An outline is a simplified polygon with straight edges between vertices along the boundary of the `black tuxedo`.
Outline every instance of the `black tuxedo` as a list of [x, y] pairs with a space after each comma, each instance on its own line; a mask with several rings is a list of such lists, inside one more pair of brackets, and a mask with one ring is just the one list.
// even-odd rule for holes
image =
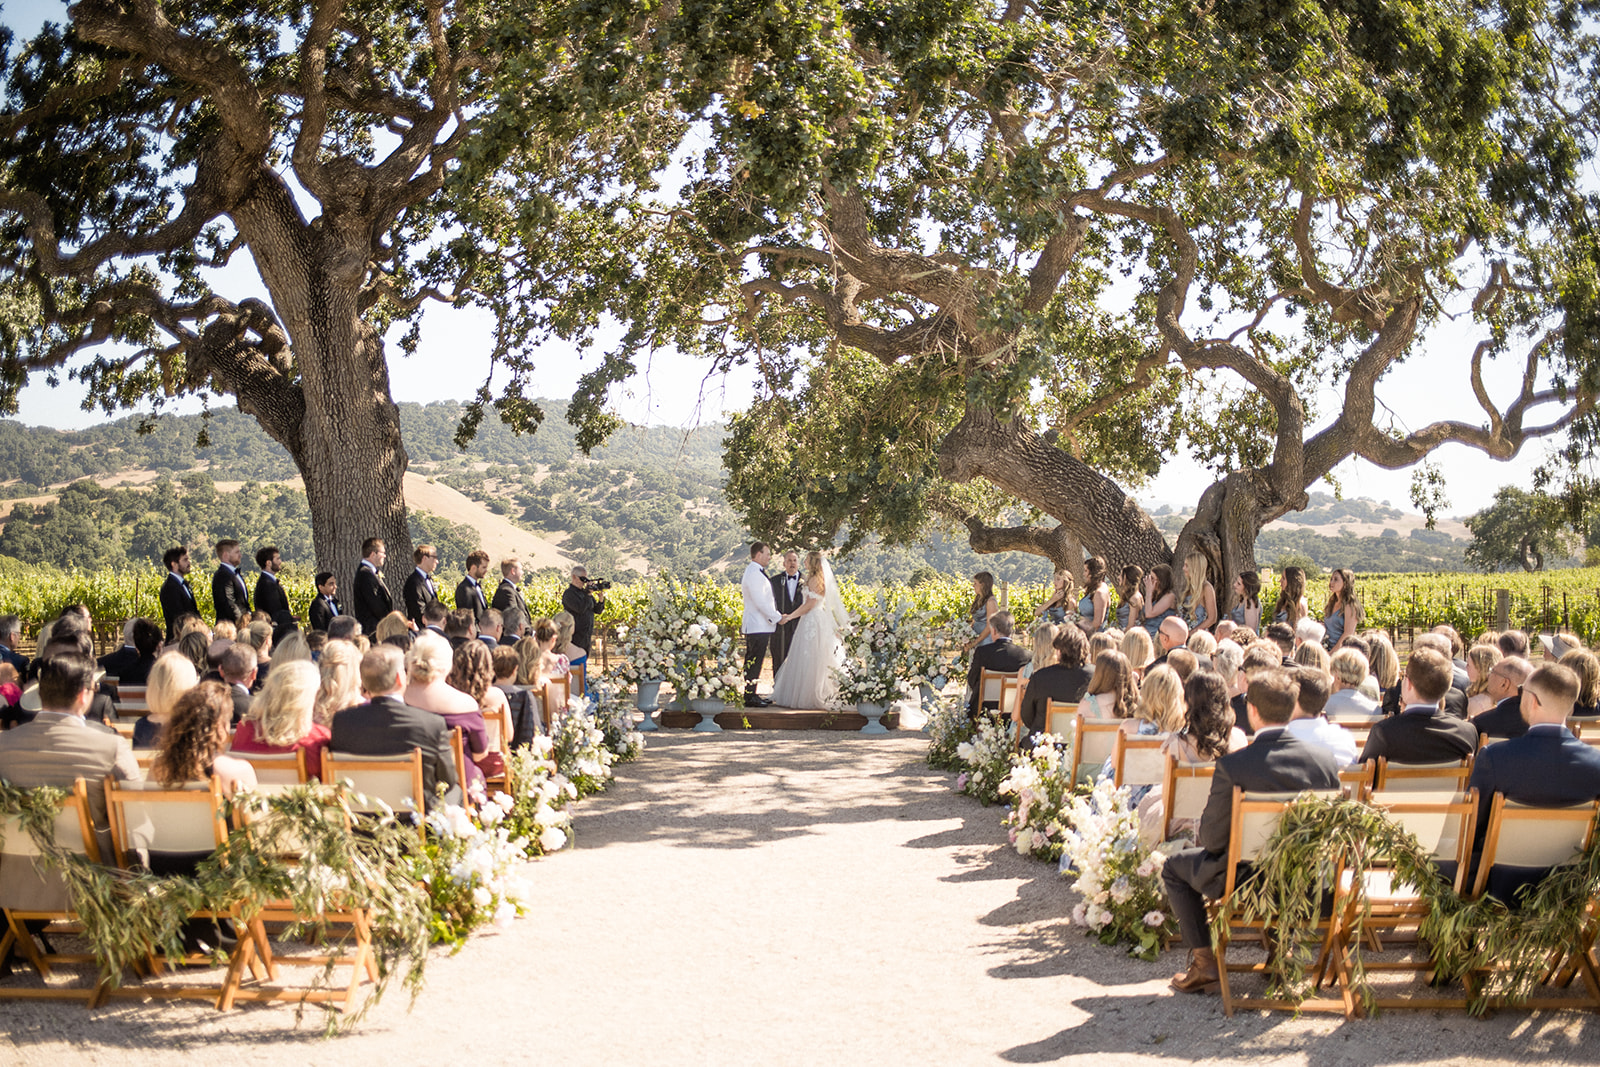
[[232, 621], [237, 624], [242, 620], [247, 622], [251, 609], [247, 588], [241, 574], [225, 565], [219, 565], [213, 577], [212, 588], [216, 621]]
[[1444, 711], [1419, 705], [1400, 714], [1382, 719], [1372, 726], [1360, 757], [1361, 761], [1372, 760], [1383, 757], [1393, 762], [1412, 764], [1440, 763], [1465, 758], [1476, 750], [1478, 742], [1477, 730], [1471, 724]]
[[424, 574], [420, 569], [414, 568], [403, 585], [403, 604], [406, 615], [420, 629], [425, 625], [423, 615], [424, 607], [438, 595], [430, 576]]
[[364, 634], [372, 636], [378, 622], [393, 610], [392, 597], [377, 573], [363, 561], [356, 570], [353, 587], [353, 612]]
[[378, 756], [404, 755], [414, 748], [421, 749], [426, 807], [431, 808], [438, 804], [435, 785], [442, 782], [450, 786], [444, 798], [447, 803], [460, 804], [462, 797], [446, 724], [443, 716], [406, 705], [395, 695], [377, 697], [367, 703], [337, 712], [332, 718], [330, 749], [335, 753]]
[[1519, 686], [1518, 693], [1501, 701], [1493, 708], [1476, 716], [1470, 720], [1471, 725], [1477, 728], [1477, 733], [1488, 737], [1512, 739], [1522, 737], [1527, 731], [1528, 725], [1521, 712], [1521, 690]]
[[502, 639], [508, 641], [525, 633], [532, 621], [521, 589], [509, 579], [502, 577], [494, 595], [491, 606], [502, 613], [503, 620]]
[[976, 718], [980, 712], [979, 681], [983, 670], [1011, 673], [1018, 672], [1031, 661], [1031, 653], [1006, 638], [998, 638], [989, 644], [980, 646], [973, 651], [967, 681], [971, 696], [969, 704], [969, 717]]
[[[789, 614], [803, 605], [805, 600], [805, 578], [797, 573], [794, 581], [795, 591], [792, 597], [788, 594], [789, 576], [785, 571], [771, 578], [775, 606], [781, 614]], [[771, 647], [774, 675], [783, 663], [799, 621], [795, 619], [775, 626]]]
[[1211, 940], [1204, 900], [1221, 896], [1226, 884], [1226, 863], [1230, 840], [1233, 791], [1236, 786], [1247, 792], [1295, 792], [1303, 790], [1330, 790], [1339, 788], [1337, 759], [1328, 747], [1290, 735], [1281, 727], [1269, 726], [1258, 732], [1250, 745], [1217, 759], [1211, 788], [1201, 820], [1195, 848], [1183, 850], [1171, 856], [1163, 868], [1163, 880], [1182, 932], [1186, 948], [1210, 948]]
[[1444, 713], [1458, 720], [1465, 721], [1467, 717], [1466, 713], [1467, 699], [1464, 688], [1452, 688], [1447, 691], [1444, 700]]
[[166, 627], [166, 637], [169, 642], [175, 637], [174, 628], [175, 621], [180, 615], [197, 612], [197, 605], [192, 589], [186, 580], [170, 570], [160, 590], [159, 597]]
[[319, 593], [309, 606], [308, 613], [311, 630], [326, 631], [333, 617], [344, 614], [343, 608], [335, 597], [330, 608], [328, 599]]
[[98, 664], [109, 677], [119, 680], [123, 680], [123, 672], [139, 660], [137, 648], [125, 645], [98, 660]]
[[276, 623], [279, 619], [280, 613], [292, 613], [287, 596], [276, 576], [263, 571], [258, 577], [255, 589], [255, 609], [265, 613]]
[[1046, 727], [1048, 702], [1076, 703], [1081, 700], [1092, 677], [1092, 670], [1086, 666], [1070, 668], [1058, 663], [1037, 670], [1028, 682], [1020, 707], [1022, 725], [1029, 735], [1043, 733]]
[[[1474, 868], [1485, 837], [1493, 795], [1497, 791], [1516, 803], [1554, 808], [1589, 801], [1600, 797], [1600, 750], [1575, 738], [1567, 728], [1542, 725], [1520, 736], [1486, 747], [1476, 758], [1468, 787], [1478, 788], [1479, 809], [1474, 848]], [[1491, 873], [1486, 891], [1502, 900], [1511, 902], [1517, 890], [1541, 879], [1545, 870], [1528, 868], [1498, 868]]]
[[489, 606], [481, 586], [469, 577], [463, 579], [458, 585], [455, 592], [455, 609], [460, 610], [471, 609], [475, 622], [480, 621]]

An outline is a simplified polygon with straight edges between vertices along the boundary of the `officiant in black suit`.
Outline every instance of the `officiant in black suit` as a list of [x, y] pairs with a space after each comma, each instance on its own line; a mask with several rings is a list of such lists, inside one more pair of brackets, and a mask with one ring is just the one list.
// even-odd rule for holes
[[[799, 571], [799, 558], [796, 550], [788, 550], [783, 557], [783, 571], [771, 578], [775, 604], [782, 614], [787, 615], [799, 609], [804, 603], [805, 582]], [[774, 676], [783, 663], [799, 621], [795, 619], [777, 626], [773, 636], [771, 647]]]

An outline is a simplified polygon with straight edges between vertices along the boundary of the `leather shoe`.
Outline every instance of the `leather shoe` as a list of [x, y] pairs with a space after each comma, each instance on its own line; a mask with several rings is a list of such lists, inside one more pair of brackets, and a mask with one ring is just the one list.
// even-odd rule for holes
[[1179, 992], [1192, 993], [1215, 992], [1220, 988], [1220, 979], [1218, 966], [1214, 952], [1210, 949], [1190, 948], [1187, 971], [1174, 976], [1171, 982], [1172, 988]]
[[756, 696], [746, 696], [744, 703], [745, 708], [764, 708], [772, 705], [772, 700]]

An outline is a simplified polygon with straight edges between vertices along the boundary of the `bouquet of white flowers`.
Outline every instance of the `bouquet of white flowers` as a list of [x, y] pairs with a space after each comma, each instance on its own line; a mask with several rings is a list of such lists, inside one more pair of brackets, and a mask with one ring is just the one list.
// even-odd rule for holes
[[907, 623], [914, 610], [907, 604], [891, 605], [880, 595], [875, 612], [868, 617], [852, 613], [849, 628], [840, 635], [845, 651], [845, 664], [835, 670], [840, 686], [840, 699], [847, 704], [865, 703], [888, 706], [907, 691], [906, 640], [915, 624]]
[[1053, 861], [1060, 859], [1070, 821], [1070, 808], [1074, 793], [1074, 764], [1070, 741], [1054, 735], [1042, 735], [1031, 751], [1014, 758], [1010, 772], [998, 788], [1002, 795], [1014, 798], [1014, 805], [1009, 811], [1004, 822], [1011, 842], [1020, 854]]
[[600, 679], [591, 687], [596, 697], [593, 713], [603, 736], [603, 745], [614, 754], [615, 762], [626, 762], [636, 758], [646, 746], [643, 734], [636, 729], [633, 706], [624, 699], [616, 684], [608, 679]]
[[1176, 928], [1160, 877], [1167, 853], [1147, 848], [1141, 841], [1139, 813], [1128, 804], [1129, 788], [1114, 789], [1108, 781], [1102, 781], [1088, 794], [1072, 801], [1062, 863], [1063, 871], [1076, 877], [1076, 887], [1085, 899], [1073, 909], [1073, 922], [1088, 927], [1105, 944], [1126, 943], [1135, 957], [1154, 960], [1165, 942], [1175, 936]]
[[524, 851], [530, 858], [560, 850], [571, 840], [571, 819], [563, 808], [578, 796], [577, 786], [561, 773], [554, 758], [554, 741], [548, 736], [536, 734], [530, 745], [516, 749], [510, 755], [511, 784], [510, 805], [503, 798], [507, 795], [497, 793], [483, 810], [486, 814], [491, 806], [497, 806], [502, 814], [496, 819], [500, 824], [525, 841]]
[[972, 740], [961, 742], [957, 747], [957, 756], [964, 769], [955, 782], [957, 791], [974, 797], [986, 806], [999, 800], [1002, 782], [1010, 775], [1016, 731], [1016, 725], [997, 713], [987, 712], [980, 717]]
[[925, 727], [930, 739], [926, 761], [931, 768], [943, 770], [960, 770], [964, 765], [958, 754], [959, 746], [973, 737], [974, 729], [972, 721], [967, 714], [967, 706], [963, 701], [940, 698], [932, 709]]
[[670, 683], [679, 700], [718, 699], [730, 704], [742, 699], [743, 681], [737, 665], [735, 642], [737, 623], [728, 622], [727, 591], [711, 583], [684, 584], [672, 578], [652, 589], [648, 607], [624, 636], [622, 649], [625, 660], [618, 675], [632, 685], [660, 679]]
[[462, 808], [452, 805], [437, 808], [426, 816], [429, 833], [416, 858], [418, 880], [427, 886], [432, 909], [432, 941], [460, 946], [472, 931], [488, 923], [501, 927], [523, 912], [532, 895], [527, 885], [515, 875], [528, 843], [506, 825], [499, 825], [512, 802], [508, 799], [489, 802], [477, 821]]
[[604, 745], [605, 736], [590, 711], [590, 703], [586, 698], [574, 695], [567, 711], [556, 724], [550, 739], [553, 759], [559, 771], [574, 787], [578, 798], [600, 792], [606, 788], [612, 775], [611, 767], [616, 755]]
[[931, 612], [915, 612], [906, 616], [901, 625], [902, 636], [904, 672], [907, 683], [912, 687], [928, 686], [936, 693], [942, 692], [948, 682], [950, 663], [946, 657], [950, 644], [947, 628], [937, 624]]

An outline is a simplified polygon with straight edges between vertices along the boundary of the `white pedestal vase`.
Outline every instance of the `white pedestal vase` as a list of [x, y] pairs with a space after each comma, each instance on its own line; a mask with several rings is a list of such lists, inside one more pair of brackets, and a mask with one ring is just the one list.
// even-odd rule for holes
[[701, 715], [701, 721], [692, 727], [692, 731], [705, 732], [722, 732], [722, 727], [715, 722], [715, 715], [725, 710], [726, 706], [722, 700], [716, 699], [690, 699], [688, 703], [690, 711], [695, 712]]
[[654, 731], [658, 729], [652, 713], [657, 709], [659, 701], [659, 691], [663, 681], [659, 680], [640, 681], [636, 697], [636, 708], [643, 713], [643, 717], [637, 728], [642, 732]]
[[867, 722], [860, 732], [864, 734], [886, 734], [890, 731], [880, 722], [881, 718], [887, 709], [884, 705], [862, 702], [858, 702], [856, 706], [857, 712], [867, 718]]

